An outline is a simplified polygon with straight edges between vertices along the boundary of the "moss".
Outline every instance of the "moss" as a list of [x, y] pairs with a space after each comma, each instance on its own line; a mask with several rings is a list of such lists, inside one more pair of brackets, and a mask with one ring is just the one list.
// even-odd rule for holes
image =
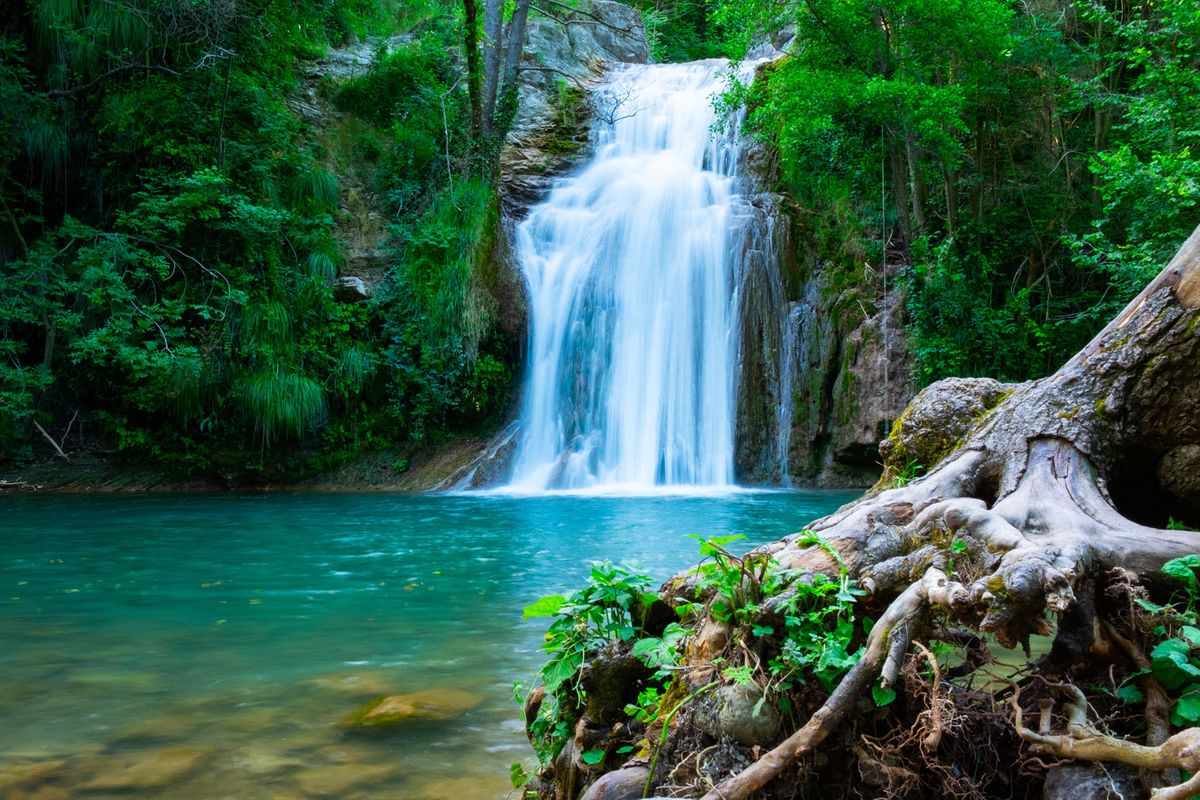
[[1059, 412], [1057, 415], [1058, 418], [1068, 420], [1072, 420], [1079, 415], [1082, 410], [1081, 406], [1075, 405], [1071, 409]]

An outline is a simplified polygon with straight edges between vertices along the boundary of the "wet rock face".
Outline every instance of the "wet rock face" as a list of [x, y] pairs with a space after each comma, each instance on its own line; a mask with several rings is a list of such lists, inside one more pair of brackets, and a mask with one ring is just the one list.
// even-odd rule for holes
[[913, 365], [904, 330], [905, 302], [897, 288], [900, 264], [870, 265], [849, 246], [831, 254], [827, 233], [812, 228], [813, 214], [785, 196], [761, 191], [772, 184], [778, 156], [766, 145], [747, 142], [741, 157], [754, 212], [761, 217], [763, 232], [750, 246], [765, 258], [750, 259], [741, 294], [742, 358], [738, 400], [736, 469], [738, 480], [747, 483], [811, 485], [826, 487], [864, 487], [873, 484], [881, 473], [877, 448], [913, 395]]
[[547, 191], [553, 177], [578, 161], [586, 148], [590, 113], [583, 91], [612, 63], [645, 63], [650, 59], [641, 15], [633, 8], [611, 0], [591, 0], [572, 13], [564, 10], [559, 20], [541, 16], [529, 20], [524, 54], [519, 70], [518, 110], [501, 156], [501, 181], [505, 206], [510, 214], [518, 217]]

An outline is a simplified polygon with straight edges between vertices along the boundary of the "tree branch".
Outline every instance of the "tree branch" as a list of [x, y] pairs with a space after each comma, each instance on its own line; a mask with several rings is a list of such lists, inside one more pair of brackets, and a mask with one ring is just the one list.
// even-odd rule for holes
[[127, 63], [114, 68], [97, 76], [87, 83], [67, 89], [52, 90], [42, 94], [47, 97], [63, 97], [72, 96], [86, 91], [109, 77], [130, 70], [137, 70], [158, 71], [177, 76], [182, 74], [163, 65]]

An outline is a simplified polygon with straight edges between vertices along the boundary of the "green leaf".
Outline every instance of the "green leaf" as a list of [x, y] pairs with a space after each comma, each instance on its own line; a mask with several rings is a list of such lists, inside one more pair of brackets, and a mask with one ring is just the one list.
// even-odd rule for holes
[[533, 603], [524, 607], [523, 612], [523, 620], [540, 617], [551, 617], [557, 615], [562, 607], [566, 603], [566, 598], [562, 595], [550, 595], [541, 597]]
[[1190, 649], [1187, 643], [1180, 639], [1172, 638], [1161, 642], [1153, 648], [1150, 655], [1152, 659], [1167, 659], [1176, 654], [1182, 654], [1186, 656]]
[[561, 658], [557, 658], [551, 661], [543, 668], [542, 673], [544, 690], [547, 695], [552, 695], [565, 682], [571, 679], [582, 664], [583, 656], [582, 652], [572, 652]]
[[1200, 566], [1200, 555], [1193, 554], [1170, 560], [1164, 564], [1161, 571], [1169, 576], [1188, 583], [1196, 584], [1196, 576], [1194, 570]]
[[520, 762], [513, 762], [510, 767], [510, 778], [511, 784], [514, 789], [524, 786], [529, 781], [529, 776], [523, 766]]
[[590, 765], [596, 765], [603, 761], [606, 754], [603, 749], [594, 749], [592, 750], [584, 751], [580, 756], [583, 762]]
[[749, 685], [752, 681], [753, 672], [749, 666], [727, 667], [722, 673], [724, 677], [739, 685]]
[[624, 754], [632, 752], [635, 748], [631, 745], [627, 745], [619, 748], [614, 752], [620, 754]]
[[1153, 613], [1158, 613], [1164, 611], [1164, 606], [1156, 604], [1142, 598], [1134, 598], [1134, 602], [1143, 609]]
[[1194, 725], [1200, 721], [1200, 696], [1190, 695], [1179, 699], [1171, 711], [1171, 722], [1177, 726]]
[[1139, 704], [1144, 701], [1144, 694], [1136, 685], [1128, 684], [1120, 687], [1116, 691], [1116, 695], [1124, 704], [1128, 705]]
[[1182, 636], [1193, 646], [1200, 646], [1200, 629], [1189, 625], [1184, 625], [1181, 629]]
[[896, 699], [897, 694], [894, 690], [882, 687], [881, 683], [877, 682], [872, 687], [872, 696], [877, 707], [883, 707], [892, 703]]

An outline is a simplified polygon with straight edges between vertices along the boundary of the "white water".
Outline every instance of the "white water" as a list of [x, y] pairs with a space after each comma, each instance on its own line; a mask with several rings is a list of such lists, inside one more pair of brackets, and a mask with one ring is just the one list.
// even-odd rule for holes
[[752, 217], [738, 190], [738, 141], [731, 129], [714, 134], [713, 95], [724, 88], [725, 61], [622, 67], [612, 73], [605, 89], [611, 122], [596, 122], [595, 156], [576, 174], [559, 181], [542, 203], [534, 207], [516, 229], [517, 254], [527, 282], [531, 330], [519, 439], [510, 490], [644, 490], [656, 487], [730, 487], [734, 482], [733, 459], [738, 350], [738, 283], [745, 228]]

